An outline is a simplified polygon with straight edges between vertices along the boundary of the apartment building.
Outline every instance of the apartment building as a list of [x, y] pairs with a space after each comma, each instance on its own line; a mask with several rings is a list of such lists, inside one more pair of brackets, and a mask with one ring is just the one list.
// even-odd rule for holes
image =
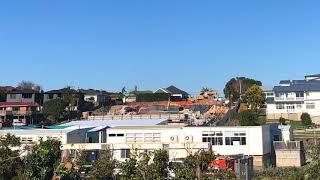
[[313, 122], [319, 124], [320, 122], [320, 73], [315, 75], [311, 75], [305, 76], [305, 79], [301, 80], [284, 80], [280, 81], [279, 85], [273, 87], [273, 90], [270, 92], [266, 92], [267, 96], [267, 109], [266, 111], [268, 119], [278, 119], [281, 117], [292, 120], [300, 120], [301, 114], [305, 112], [310, 114]]

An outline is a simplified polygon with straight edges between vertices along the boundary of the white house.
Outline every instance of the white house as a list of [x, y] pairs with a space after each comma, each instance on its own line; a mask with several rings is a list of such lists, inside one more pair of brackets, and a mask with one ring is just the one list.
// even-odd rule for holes
[[267, 111], [266, 111], [268, 119], [278, 119], [281, 117], [292, 120], [300, 120], [301, 114], [305, 112], [310, 114], [312, 119], [314, 123], [320, 123], [320, 74], [318, 75], [313, 75], [305, 76], [305, 80], [284, 80], [280, 81], [279, 85], [275, 86], [271, 92], [267, 92]]

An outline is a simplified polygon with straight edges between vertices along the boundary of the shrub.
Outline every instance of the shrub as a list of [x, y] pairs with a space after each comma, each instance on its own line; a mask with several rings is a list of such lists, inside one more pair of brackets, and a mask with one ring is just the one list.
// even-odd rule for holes
[[312, 124], [312, 121], [310, 115], [307, 113], [303, 113], [301, 116], [301, 121], [304, 126], [308, 126]]
[[246, 111], [245, 111], [238, 113], [238, 116], [241, 126], [254, 126], [258, 125], [258, 118], [257, 114], [252, 111], [248, 110]]

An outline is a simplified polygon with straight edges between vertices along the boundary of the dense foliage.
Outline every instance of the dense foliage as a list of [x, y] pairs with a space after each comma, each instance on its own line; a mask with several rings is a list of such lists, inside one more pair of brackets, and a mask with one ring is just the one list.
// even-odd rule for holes
[[279, 118], [279, 123], [283, 125], [286, 123], [286, 119], [282, 117]]
[[52, 117], [53, 120], [60, 119], [64, 112], [67, 105], [67, 103], [62, 99], [55, 99], [47, 101], [43, 104], [43, 113], [51, 117]]
[[224, 91], [223, 89], [226, 98], [228, 98], [231, 102], [235, 101], [239, 99], [241, 95], [240, 94], [240, 83], [241, 85], [241, 92], [244, 93], [250, 87], [255, 84], [259, 86], [262, 86], [262, 83], [259, 81], [252, 79], [244, 77], [236, 77], [238, 78], [233, 78], [228, 81], [225, 86]]
[[162, 93], [145, 93], [143, 94], [137, 94], [136, 97], [136, 101], [139, 102], [147, 102], [164, 101], [168, 101], [170, 96], [170, 94]]
[[61, 156], [60, 148], [61, 144], [60, 141], [50, 139], [46, 141], [41, 140], [39, 144], [35, 145], [32, 149], [32, 153], [27, 156], [25, 160], [26, 167], [26, 174], [28, 178], [33, 179], [50, 179], [53, 177], [55, 169], [59, 165]]
[[13, 150], [9, 147], [19, 147], [20, 145], [20, 139], [15, 137], [9, 134], [4, 137], [1, 137], [0, 142], [0, 179], [11, 179], [15, 177], [18, 177], [23, 168], [22, 165], [23, 164], [19, 156], [19, 151], [17, 150]]
[[243, 95], [243, 102], [245, 102], [250, 109], [255, 110], [260, 109], [265, 102], [265, 95], [263, 91], [258, 85], [255, 84], [251, 86], [246, 90], [244, 97]]
[[113, 159], [113, 153], [110, 151], [112, 150], [104, 150], [100, 152], [100, 156], [99, 160], [94, 163], [93, 170], [91, 174], [91, 177], [94, 179], [99, 179], [110, 180], [114, 179], [114, 172], [117, 163], [115, 159]]
[[301, 121], [304, 126], [308, 126], [312, 124], [312, 121], [310, 115], [307, 113], [303, 113], [301, 116]]

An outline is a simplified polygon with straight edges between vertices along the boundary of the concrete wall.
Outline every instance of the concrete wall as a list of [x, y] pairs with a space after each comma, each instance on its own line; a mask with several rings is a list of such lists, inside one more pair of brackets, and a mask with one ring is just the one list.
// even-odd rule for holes
[[276, 150], [276, 166], [279, 167], [300, 167], [304, 165], [305, 163], [305, 159], [302, 150]]

